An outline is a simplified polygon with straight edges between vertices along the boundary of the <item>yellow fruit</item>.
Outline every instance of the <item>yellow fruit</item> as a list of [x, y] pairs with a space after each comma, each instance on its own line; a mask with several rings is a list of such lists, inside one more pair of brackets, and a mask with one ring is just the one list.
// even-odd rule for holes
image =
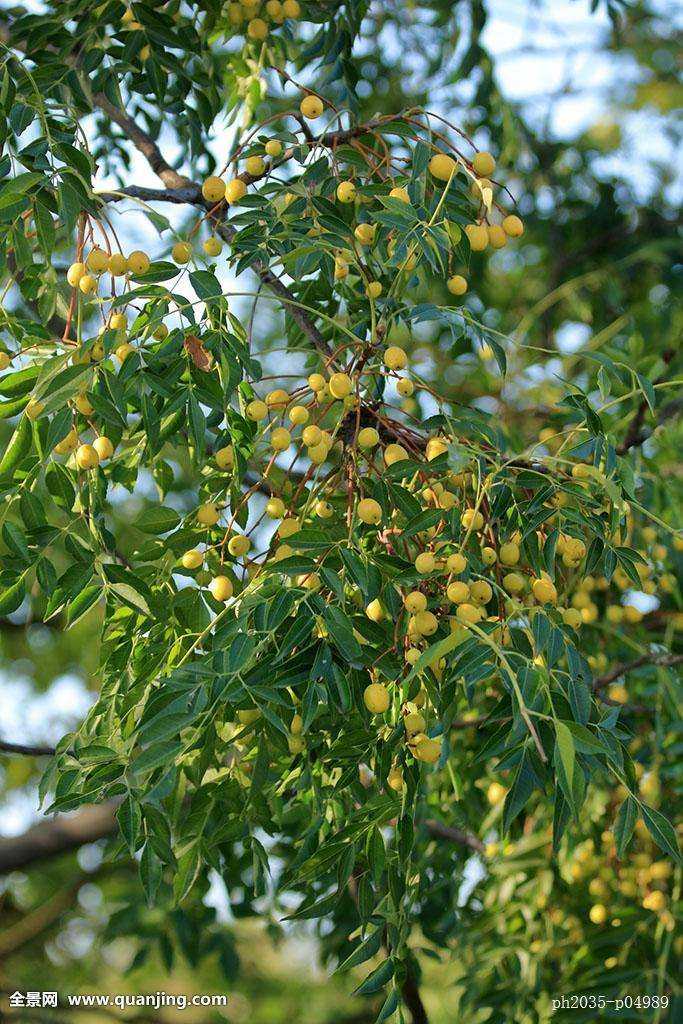
[[221, 240], [215, 237], [211, 237], [203, 242], [203, 249], [206, 255], [210, 257], [216, 257], [222, 252], [222, 244]]
[[484, 519], [482, 513], [472, 508], [465, 510], [461, 517], [461, 524], [465, 530], [480, 531], [484, 525]]
[[0, 370], [4, 370], [8, 368], [10, 364], [11, 359], [8, 353], [4, 351], [0, 350]]
[[99, 457], [95, 448], [89, 444], [81, 444], [76, 452], [76, 462], [79, 468], [83, 470], [90, 470], [96, 468], [99, 463]]
[[334, 514], [334, 508], [327, 501], [321, 500], [316, 503], [315, 510], [316, 514], [321, 518], [331, 518]]
[[573, 629], [578, 629], [581, 625], [583, 621], [581, 612], [574, 608], [568, 608], [563, 611], [562, 616], [564, 624]]
[[321, 465], [326, 461], [329, 450], [326, 444], [322, 443], [308, 448], [308, 452], [307, 453], [309, 458], [314, 465]]
[[456, 296], [460, 296], [466, 293], [468, 288], [467, 280], [461, 275], [456, 274], [447, 280], [447, 288], [450, 293]]
[[261, 713], [259, 709], [251, 709], [239, 710], [237, 713], [238, 720], [243, 725], [251, 725], [259, 719]]
[[322, 432], [318, 426], [313, 424], [306, 427], [302, 432], [302, 439], [305, 445], [309, 447], [312, 447], [320, 444], [322, 439]]
[[278, 528], [278, 535], [284, 539], [288, 538], [300, 531], [301, 527], [299, 520], [296, 518], [292, 517], [284, 520], [283, 521]]
[[540, 603], [547, 603], [556, 604], [558, 595], [555, 585], [548, 579], [541, 578], [534, 580], [532, 587], [532, 591], [535, 599]]
[[142, 63], [147, 61], [151, 55], [151, 47], [148, 43], [140, 49], [139, 53], [139, 57]]
[[307, 95], [300, 101], [300, 110], [302, 115], [306, 118], [312, 120], [317, 119], [323, 113], [324, 107], [323, 103], [320, 98], [314, 95]]
[[520, 547], [514, 542], [507, 542], [500, 546], [499, 557], [502, 564], [508, 566], [516, 565], [519, 561], [520, 557]]
[[289, 411], [288, 416], [291, 423], [295, 426], [300, 426], [304, 424], [308, 421], [310, 413], [306, 407], [299, 405], [294, 405]]
[[423, 575], [433, 572], [436, 564], [434, 556], [431, 552], [423, 552], [418, 554], [414, 562], [415, 568], [418, 573]]
[[96, 247], [91, 250], [86, 260], [86, 265], [89, 270], [96, 274], [100, 274], [107, 268], [109, 260], [108, 254], [100, 248]]
[[124, 330], [127, 326], [127, 320], [124, 313], [116, 313], [111, 316], [109, 323], [109, 329], [116, 331]]
[[75, 429], [72, 428], [64, 439], [55, 445], [54, 452], [60, 455], [68, 455], [78, 447], [78, 435]]
[[247, 187], [245, 183], [239, 178], [233, 178], [226, 184], [225, 197], [228, 204], [237, 204], [246, 195]]
[[418, 712], [411, 712], [404, 717], [403, 724], [406, 732], [409, 736], [413, 736], [417, 734], [424, 733], [426, 726], [425, 718]]
[[405, 203], [409, 203], [410, 201], [409, 195], [407, 189], [404, 187], [395, 187], [390, 190], [389, 195], [390, 197], [398, 200]]
[[324, 377], [319, 373], [312, 373], [307, 380], [308, 385], [314, 392], [318, 392], [325, 387], [326, 381]]
[[426, 610], [427, 606], [427, 598], [419, 591], [412, 591], [404, 597], [404, 605], [407, 611], [413, 615]]
[[476, 252], [485, 250], [489, 242], [489, 235], [486, 225], [467, 225], [464, 230], [469, 242], [471, 250]]
[[411, 380], [404, 378], [397, 382], [397, 392], [403, 397], [408, 398], [412, 396], [414, 392], [414, 385]]
[[130, 353], [134, 352], [134, 347], [129, 343], [124, 343], [116, 348], [115, 353], [116, 357], [120, 363], [123, 363]]
[[488, 239], [489, 243], [493, 249], [501, 249], [505, 247], [507, 243], [507, 236], [502, 226], [493, 224], [488, 227]]
[[489, 546], [482, 547], [481, 554], [482, 560], [485, 566], [493, 566], [497, 559], [496, 550]]
[[93, 407], [85, 394], [80, 394], [74, 400], [74, 404], [77, 410], [84, 416], [90, 416], [94, 411]]
[[382, 510], [380, 504], [375, 500], [371, 498], [367, 498], [361, 500], [358, 504], [358, 515], [363, 523], [375, 525], [381, 521], [382, 517]]
[[344, 204], [349, 204], [354, 202], [356, 195], [356, 185], [351, 181], [341, 181], [337, 187], [336, 194], [338, 201]]
[[622, 684], [614, 684], [608, 688], [608, 694], [610, 699], [619, 703], [624, 704], [628, 702], [628, 692]]
[[215, 456], [217, 465], [221, 469], [227, 469], [232, 468], [234, 461], [234, 452], [232, 446], [226, 446], [217, 450]]
[[80, 291], [86, 295], [95, 292], [97, 287], [97, 282], [94, 276], [85, 273], [80, 279], [78, 285]]
[[285, 18], [294, 19], [299, 18], [301, 11], [300, 3], [296, 0], [283, 0], [282, 7], [282, 12]]
[[491, 586], [484, 580], [477, 580], [470, 584], [470, 595], [474, 603], [478, 605], [485, 605], [491, 600], [493, 593]]
[[446, 154], [436, 154], [429, 160], [429, 170], [432, 175], [439, 180], [448, 181], [457, 170], [457, 163], [453, 158]]
[[405, 659], [407, 663], [411, 665], [415, 665], [421, 656], [420, 651], [416, 648], [407, 648], [405, 655]]
[[368, 298], [375, 299], [379, 298], [381, 296], [383, 289], [381, 282], [374, 281], [369, 283], [366, 287], [365, 291]]
[[378, 444], [380, 439], [378, 431], [372, 427], [366, 427], [359, 430], [357, 441], [361, 448], [373, 448]]
[[281, 519], [285, 516], [286, 508], [284, 502], [280, 497], [271, 497], [266, 505], [266, 513], [270, 518], [277, 519]]
[[144, 275], [149, 270], [150, 264], [150, 259], [144, 251], [136, 250], [129, 254], [127, 261], [128, 268], [131, 273], [136, 276]]
[[455, 553], [448, 556], [446, 563], [446, 567], [451, 573], [459, 574], [463, 572], [467, 566], [467, 559], [461, 553]]
[[267, 155], [273, 158], [279, 157], [283, 151], [283, 145], [278, 139], [272, 139], [267, 141], [264, 148]]
[[400, 346], [390, 346], [385, 350], [384, 357], [384, 364], [391, 370], [397, 370], [404, 369], [408, 363], [407, 353]]
[[247, 158], [245, 162], [245, 169], [248, 174], [253, 177], [261, 177], [265, 172], [266, 168], [265, 163], [262, 157], [258, 155], [254, 155]]
[[479, 177], [489, 177], [495, 169], [496, 164], [492, 155], [485, 151], [477, 152], [472, 161], [472, 167], [475, 174]]
[[228, 549], [230, 554], [234, 557], [241, 557], [247, 554], [251, 546], [250, 539], [244, 535], [234, 535], [228, 543]]
[[344, 280], [348, 275], [348, 263], [341, 257], [337, 257], [335, 260], [334, 276], [336, 280]]
[[446, 593], [448, 600], [455, 604], [459, 605], [468, 601], [470, 594], [470, 587], [466, 582], [460, 581], [456, 581], [449, 584]]
[[431, 461], [448, 451], [448, 444], [444, 439], [437, 437], [433, 437], [428, 440], [425, 453], [428, 461]]
[[210, 176], [203, 182], [202, 189], [202, 194], [205, 200], [212, 203], [216, 203], [220, 201], [224, 198], [226, 190], [226, 184], [219, 176]]
[[108, 271], [113, 276], [122, 276], [127, 273], [129, 267], [128, 260], [120, 253], [114, 253], [109, 257], [108, 264]]
[[192, 549], [187, 551], [182, 555], [181, 562], [183, 567], [189, 570], [194, 570], [198, 568], [202, 565], [204, 558], [203, 554], [197, 549]]
[[206, 526], [213, 526], [220, 520], [220, 512], [214, 502], [209, 502], [201, 505], [197, 512], [197, 519], [200, 524]]
[[266, 12], [270, 18], [278, 22], [282, 21], [284, 17], [280, 0], [267, 0], [265, 7]]
[[290, 432], [285, 428], [279, 427], [272, 430], [270, 441], [271, 447], [276, 451], [285, 451], [291, 445], [291, 437]]
[[384, 460], [387, 466], [390, 466], [398, 462], [409, 458], [408, 453], [400, 444], [388, 444], [384, 451]]
[[104, 461], [110, 459], [114, 452], [114, 446], [110, 439], [104, 435], [102, 435], [93, 440], [93, 446], [98, 455], [99, 461]]
[[221, 602], [227, 601], [233, 595], [233, 586], [231, 581], [227, 576], [219, 575], [211, 580], [208, 588], [215, 600]]
[[257, 17], [250, 20], [247, 26], [247, 34], [251, 40], [262, 41], [268, 36], [268, 24], [262, 19]]
[[434, 634], [438, 627], [438, 621], [435, 615], [431, 612], [426, 610], [417, 613], [414, 618], [415, 631], [422, 636], [430, 636]]
[[264, 419], [268, 414], [268, 408], [265, 402], [257, 399], [250, 402], [246, 407], [246, 414], [248, 418], [254, 421], [259, 421]]
[[380, 683], [371, 683], [365, 688], [363, 698], [367, 709], [373, 714], [384, 714], [390, 705], [390, 696], [387, 687]]
[[368, 246], [374, 244], [376, 230], [375, 226], [365, 223], [357, 225], [354, 231], [354, 236], [359, 243], [364, 246]]
[[399, 768], [392, 768], [387, 775], [387, 785], [393, 790], [398, 792], [402, 790], [404, 785], [403, 774]]
[[522, 220], [517, 216], [513, 214], [510, 214], [503, 219], [502, 224], [503, 229], [509, 237], [520, 237], [524, 231], [524, 226]]
[[269, 409], [283, 409], [288, 405], [290, 398], [288, 392], [283, 389], [275, 389], [267, 393], [265, 401]]
[[599, 925], [605, 923], [608, 915], [607, 910], [603, 904], [595, 904], [590, 908], [589, 915], [590, 921], [594, 924]]
[[172, 248], [171, 254], [174, 261], [179, 264], [185, 264], [190, 261], [192, 254], [192, 248], [190, 244], [185, 242], [180, 242], [175, 244]]
[[475, 624], [481, 620], [485, 614], [479, 606], [469, 603], [464, 603], [457, 606], [456, 616], [459, 621], [465, 624], [470, 625]]
[[492, 806], [497, 806], [503, 802], [507, 794], [507, 789], [501, 784], [497, 782], [493, 782], [487, 787], [486, 795], [488, 803]]
[[422, 734], [413, 738], [413, 752], [416, 759], [425, 763], [433, 764], [437, 762], [441, 754], [441, 738], [432, 739]]
[[339, 400], [343, 399], [350, 394], [353, 386], [352, 379], [345, 373], [339, 372], [332, 375], [329, 382], [329, 390], [333, 397]]
[[384, 609], [379, 599], [375, 599], [369, 603], [365, 609], [367, 617], [372, 621], [377, 623], [383, 620], [384, 616]]

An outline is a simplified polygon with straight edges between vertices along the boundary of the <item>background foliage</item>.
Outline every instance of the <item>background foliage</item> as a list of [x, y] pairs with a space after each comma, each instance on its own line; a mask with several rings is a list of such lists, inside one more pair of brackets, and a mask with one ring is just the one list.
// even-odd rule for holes
[[[504, 56], [489, 50], [490, 4], [303, 4], [302, 17], [270, 32], [267, 52], [231, 23], [227, 5], [133, 4], [139, 29], [122, 22], [124, 5], [69, 1], [25, 11], [4, 4], [2, 213], [5, 292], [2, 345], [16, 357], [0, 381], [3, 412], [2, 648], [6, 696], [8, 725], [2, 739], [18, 743], [63, 741], [40, 794], [60, 810], [130, 791], [119, 820], [141, 873], [121, 837], [57, 858], [38, 858], [4, 883], [2, 989], [237, 991], [226, 1019], [375, 1020], [381, 1011], [429, 1020], [593, 1020], [596, 1012], [552, 1013], [551, 997], [567, 992], [668, 994], [668, 1011], [633, 1007], [618, 1019], [675, 1020], [677, 874], [669, 819], [680, 782], [674, 672], [680, 656], [680, 392], [680, 311], [677, 307], [675, 121], [674, 31], [669, 19], [648, 5], [598, 4], [584, 46], [612, 56], [607, 86], [579, 131], [560, 130], [552, 118], [564, 99], [585, 92], [586, 65], [561, 46], [567, 72], [556, 93], [516, 103], [505, 92]], [[361, 702], [369, 663], [328, 600], [310, 599], [333, 638], [288, 664], [286, 681], [302, 699], [310, 767], [288, 734], [292, 710], [272, 688], [271, 661], [260, 670], [249, 637], [286, 636], [294, 608], [273, 576], [235, 622], [224, 616], [213, 646], [229, 660], [172, 671], [221, 606], [181, 583], [177, 559], [204, 536], [193, 521], [198, 502], [219, 487], [211, 452], [229, 441], [237, 446], [239, 475], [262, 468], [242, 406], [253, 396], [240, 377], [279, 378], [257, 393], [320, 369], [320, 358], [291, 304], [277, 309], [253, 266], [263, 262], [264, 223], [273, 254], [298, 246], [288, 266], [290, 295], [318, 312], [317, 326], [326, 344], [368, 327], [369, 306], [355, 278], [334, 290], [334, 256], [353, 218], [325, 205], [327, 236], [301, 241], [313, 222], [304, 200], [282, 213], [281, 198], [292, 182], [265, 184], [230, 219], [224, 252], [171, 287], [220, 371], [220, 382], [191, 360], [165, 292], [178, 273], [170, 248], [195, 228], [196, 209], [113, 195], [121, 187], [159, 188], [182, 189], [221, 169], [250, 127], [298, 106], [299, 90], [266, 64], [278, 66], [362, 122], [422, 107], [443, 114], [492, 152], [526, 222], [523, 240], [491, 256], [456, 249], [458, 264], [469, 263], [470, 291], [457, 305], [445, 288], [449, 258], [424, 246], [417, 281], [407, 281], [389, 339], [405, 348], [416, 375], [439, 392], [440, 407], [423, 390], [406, 410], [433, 431], [441, 407], [468, 444], [460, 469], [490, 444], [512, 457], [554, 460], [553, 442], [537, 448], [540, 433], [586, 422], [588, 433], [568, 456], [605, 472], [565, 488], [591, 550], [567, 596], [587, 619], [576, 637], [555, 617], [537, 616], [531, 640], [515, 649], [529, 699], [575, 660], [560, 716], [574, 731], [540, 724], [543, 746], [558, 752], [547, 775], [493, 663], [471, 639], [441, 680], [426, 671], [434, 729], [447, 739], [439, 768], [405, 762], [410, 812], [395, 841], [393, 823], [407, 804], [381, 784], [391, 763]], [[105, 359], [66, 365], [49, 345], [75, 317], [65, 273], [88, 229], [82, 214], [111, 219], [127, 251], [144, 247], [156, 263], [136, 286], [138, 308], [128, 336], [146, 340], [144, 362], [111, 358], [123, 338], [114, 330], [97, 335], [99, 309], [84, 306], [77, 336], [88, 352], [102, 341]], [[228, 695], [235, 712], [256, 697], [264, 718], [238, 738], [238, 770], [227, 769], [234, 732], [215, 719], [180, 737], [206, 711], [200, 697], [187, 704], [186, 687], [243, 671], [252, 667], [251, 689]], [[99, 478], [49, 454], [73, 423], [73, 399], [85, 389], [98, 424], [123, 450]], [[8, 815], [34, 808], [42, 760], [9, 754], [2, 775]], [[161, 717], [144, 687], [161, 675], [179, 699], [171, 715]], [[137, 738], [116, 725], [143, 695], [152, 732]], [[526, 517], [537, 507], [518, 497], [540, 485], [524, 465], [507, 479]], [[406, 121], [416, 187], [432, 188], [413, 127]], [[448, 198], [451, 223], [468, 222], [468, 182]], [[338, 798], [314, 766], [321, 755], [342, 772]], [[307, 172], [306, 187], [331, 196], [327, 163]], [[289, 965], [307, 959], [312, 948], [322, 967], [295, 981]], [[631, 507], [621, 544], [598, 532], [624, 519], [624, 501]], [[366, 566], [352, 563], [367, 599], [376, 595]], [[368, 937], [348, 974], [327, 975]], [[536, 572], [548, 564], [529, 536], [526, 557]], [[46, 406], [34, 422], [23, 413], [33, 394]], [[352, 624], [383, 649], [359, 609]], [[338, 159], [360, 174], [357, 150], [344, 149]], [[172, 329], [168, 339], [148, 337], [163, 315]], [[74, 732], [97, 697], [73, 758]], [[213, 413], [230, 397], [235, 411], [225, 423]], [[597, 679], [599, 697], [586, 715], [587, 687]], [[291, 139], [278, 121], [262, 134]], [[182, 746], [178, 774], [163, 772]], [[512, 792], [503, 809], [493, 782]], [[635, 824], [636, 799], [650, 810]], [[107, 615], [102, 661], [97, 640]], [[530, 14], [549, 19], [549, 4]], [[608, 593], [599, 578], [615, 573]]]

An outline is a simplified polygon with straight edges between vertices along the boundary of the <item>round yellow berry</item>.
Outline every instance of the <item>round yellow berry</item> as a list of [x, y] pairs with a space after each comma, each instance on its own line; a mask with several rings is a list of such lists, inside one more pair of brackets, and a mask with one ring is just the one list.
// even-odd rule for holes
[[309, 120], [315, 120], [323, 113], [324, 107], [323, 103], [320, 98], [314, 95], [307, 95], [300, 101], [300, 110], [302, 115]]
[[380, 683], [371, 683], [365, 688], [363, 698], [367, 709], [373, 714], [382, 714], [386, 712], [390, 703], [390, 696], [387, 687]]
[[210, 176], [203, 182], [202, 189], [202, 194], [204, 198], [208, 202], [216, 203], [220, 201], [224, 198], [226, 190], [226, 184], [219, 176]]

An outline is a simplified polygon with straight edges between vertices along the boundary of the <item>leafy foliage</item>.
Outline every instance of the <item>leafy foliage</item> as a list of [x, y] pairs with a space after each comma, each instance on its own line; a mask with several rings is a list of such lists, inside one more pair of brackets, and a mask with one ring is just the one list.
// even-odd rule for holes
[[[209, 871], [243, 886], [239, 914], [296, 893], [288, 919], [326, 922], [325, 954], [345, 967], [369, 966], [357, 993], [380, 998], [378, 1021], [405, 1012], [418, 972], [414, 930], [444, 949], [461, 923], [454, 911], [473, 849], [495, 861], [481, 903], [476, 885], [464, 918], [504, 902], [539, 933], [537, 953], [555, 947], [551, 928], [520, 908], [528, 884], [542, 912], [555, 875], [561, 891], [601, 843], [610, 861], [627, 857], [617, 890], [670, 928], [669, 865], [654, 870], [652, 850], [678, 860], [675, 830], [658, 807], [668, 780], [654, 743], [634, 745], [630, 701], [620, 679], [633, 669], [663, 681], [658, 715], [674, 711], [667, 670], [675, 668], [680, 593], [671, 568], [683, 545], [654, 460], [641, 452], [648, 417], [661, 415], [677, 385], [675, 347], [621, 334], [622, 316], [540, 411], [504, 409], [523, 342], [496, 329], [495, 311], [469, 300], [469, 285], [485, 278], [490, 251], [524, 247], [524, 227], [492, 158], [439, 113], [413, 104], [365, 117], [357, 92], [356, 42], [367, 4], [204, 4], [197, 22], [178, 4], [67, 2], [12, 19], [3, 69], [2, 271], [21, 301], [3, 313], [2, 417], [12, 425], [0, 466], [3, 499], [0, 615], [12, 615], [29, 598], [43, 620], [74, 627], [96, 607], [102, 609], [98, 697], [78, 730], [62, 739], [42, 784], [51, 811], [116, 799], [121, 854], [136, 857], [148, 906], [181, 907], [174, 920], [197, 928]], [[463, 1009], [494, 998], [508, 967], [506, 946], [463, 991]], [[121, 250], [117, 226], [146, 217], [159, 234], [155, 252]], [[452, 373], [482, 361], [491, 402], [451, 393]], [[258, 343], [258, 310], [282, 310], [280, 353]], [[131, 150], [141, 153], [165, 189], [130, 181]], [[220, 117], [234, 125], [231, 151], [208, 146]], [[130, 908], [114, 926], [136, 934], [146, 911]], [[139, 510], [122, 528], [116, 510], [133, 495]], [[517, 876], [497, 864], [500, 850], [522, 858]], [[170, 162], [159, 148], [170, 128], [180, 157]], [[608, 814], [596, 840], [588, 823], [599, 806]], [[588, 894], [606, 900], [610, 884], [600, 874]], [[95, 188], [96, 171], [116, 176], [119, 187]], [[186, 211], [180, 225], [159, 211], [170, 203]], [[642, 597], [657, 594], [658, 610], [644, 615]], [[424, 4], [439, 20], [450, 5]]]

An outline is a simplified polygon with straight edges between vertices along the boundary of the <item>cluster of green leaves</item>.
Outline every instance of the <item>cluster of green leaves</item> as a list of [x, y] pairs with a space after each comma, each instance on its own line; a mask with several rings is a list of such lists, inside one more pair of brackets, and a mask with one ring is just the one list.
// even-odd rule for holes
[[[529, 623], [511, 620], [503, 652], [491, 623], [464, 640], [444, 621], [415, 669], [407, 670], [394, 644], [402, 591], [424, 582], [408, 557], [379, 550], [371, 530], [348, 535], [345, 524], [299, 531], [293, 556], [263, 573], [226, 610], [178, 570], [178, 556], [208, 538], [218, 546], [223, 531], [200, 528], [193, 517], [197, 502], [217, 497], [231, 504], [244, 528], [243, 489], [263, 461], [254, 426], [243, 413], [263, 370], [218, 277], [207, 265], [188, 273], [194, 300], [174, 284], [178, 267], [159, 258], [110, 307], [135, 306], [128, 336], [142, 345], [116, 367], [117, 332], [100, 333], [85, 304], [76, 350], [55, 355], [53, 317], [68, 317], [70, 295], [53, 264], [85, 218], [102, 218], [103, 208], [92, 191], [93, 160], [122, 171], [130, 145], [99, 122], [96, 146], [86, 146], [79, 124], [99, 91], [140, 118], [153, 135], [170, 115], [190, 171], [212, 169], [204, 142], [219, 112], [255, 106], [263, 95], [246, 56], [236, 54], [223, 83], [224, 50], [209, 45], [209, 33], [222, 28], [217, 4], [200, 32], [173, 20], [179, 5], [135, 4], [153, 55], [139, 64], [140, 34], [119, 30], [122, 4], [66, 3], [13, 24], [13, 38], [31, 58], [7, 57], [0, 94], [5, 124], [0, 213], [4, 230], [3, 268], [38, 315], [8, 310], [2, 325], [19, 362], [0, 378], [3, 414], [14, 429], [0, 463], [3, 509], [0, 615], [13, 614], [29, 595], [42, 616], [71, 626], [104, 602], [99, 698], [81, 728], [63, 739], [42, 788], [53, 809], [66, 810], [111, 796], [123, 799], [118, 814], [128, 856], [137, 855], [148, 904], [173, 908], [174, 933], [129, 907], [111, 922], [109, 934], [148, 934], [170, 964], [174, 942], [188, 955], [207, 920], [196, 901], [212, 868], [239, 891], [232, 906], [236, 915], [258, 913], [276, 857], [284, 862], [275, 884], [278, 910], [293, 891], [299, 896], [293, 919], [333, 922], [325, 952], [348, 966], [371, 964], [359, 993], [381, 997], [380, 1021], [398, 1009], [404, 980], [417, 969], [410, 944], [415, 924], [436, 948], [478, 928], [485, 937], [505, 897], [495, 869], [484, 914], [475, 897], [466, 911], [456, 911], [468, 850], [434, 842], [433, 819], [484, 837], [491, 828], [516, 835], [552, 812], [554, 849], [594, 811], [594, 785], [624, 784], [623, 803], [609, 805], [622, 855], [640, 814], [659, 847], [676, 857], [676, 837], [668, 821], [639, 791], [628, 713], [594, 699], [590, 657], [601, 642], [614, 662], [627, 659], [635, 641], [623, 631], [574, 633], [555, 611], [538, 610]], [[629, 506], [641, 529], [650, 506], [663, 510], [663, 484], [617, 453], [624, 408], [656, 412], [667, 358], [621, 340], [572, 381], [553, 410], [553, 426], [582, 433], [566, 454], [599, 470], [590, 487], [575, 482], [546, 452], [522, 460], [513, 430], [444, 393], [439, 413], [417, 404], [423, 432], [446, 430], [461, 439], [428, 472], [471, 471], [487, 487], [492, 530], [521, 533], [523, 559], [536, 573], [557, 574], [556, 544], [563, 529], [586, 538], [589, 555], [581, 571], [606, 578], [609, 592], [597, 599], [601, 620], [615, 594], [615, 574], [639, 589], [648, 546], [629, 537]], [[455, 310], [444, 303], [442, 278], [471, 259], [458, 227], [471, 221], [474, 207], [464, 178], [455, 179], [444, 198], [429, 185], [429, 132], [397, 117], [381, 129], [411, 170], [397, 180], [408, 187], [411, 205], [388, 198], [386, 184], [359, 183], [363, 214], [379, 226], [369, 265], [388, 285], [414, 245], [420, 265], [381, 301], [383, 314], [396, 332], [431, 331], [436, 361], [468, 360], [486, 341], [502, 372], [516, 352], [466, 308]], [[230, 216], [232, 265], [239, 272], [268, 264], [287, 270], [292, 305], [310, 311], [325, 343], [368, 336], [374, 317], [357, 275], [334, 282], [335, 255], [353, 245], [353, 212], [333, 202], [337, 181], [366, 171], [368, 161], [349, 145], [313, 162], [298, 135], [281, 134], [299, 168], [283, 181], [265, 182]], [[398, 714], [378, 728], [362, 704], [370, 668], [412, 700], [424, 684], [443, 744], [440, 765], [431, 773], [411, 758]], [[405, 543], [436, 527], [455, 548], [464, 539], [459, 514], [424, 508], [400, 480], [425, 465], [411, 461], [363, 483], [388, 518], [395, 510]], [[328, 79], [354, 89], [352, 47], [365, 5], [346, 3], [332, 20], [324, 3], [309, 10], [323, 27], [298, 59], [332, 64]], [[72, 399], [85, 393], [99, 427], [121, 448], [111, 465], [85, 475], [52, 453], [77, 422]], [[509, 982], [526, 888], [515, 878], [503, 954], [478, 963], [464, 1006]], [[481, 783], [503, 773], [510, 783], [500, 822], [490, 812]], [[535, 962], [526, 969], [518, 1013], [530, 1012], [536, 988], [548, 989]], [[639, 651], [676, 640], [667, 621], [635, 635]], [[147, 497], [131, 524], [116, 521], [122, 491]], [[236, 468], [227, 483], [210, 454], [229, 442], [236, 450]], [[286, 342], [292, 354], [310, 345], [297, 320], [286, 316]], [[456, 722], [473, 707], [488, 721], [464, 742]], [[209, 370], [189, 359], [186, 341], [190, 330], [214, 362]], [[293, 755], [289, 739], [293, 711], [301, 714], [306, 749]], [[234, 967], [230, 948], [211, 935], [199, 951], [207, 957], [219, 947], [228, 971]], [[398, 796], [384, 784], [394, 761], [403, 766], [405, 788]], [[383, 623], [370, 622], [362, 608], [379, 597], [389, 614]], [[308, 591], [297, 578], [318, 571], [326, 597]], [[548, 887], [533, 859], [523, 865], [531, 886]], [[152, 333], [165, 316], [180, 319], [165, 339]], [[667, 695], [657, 713], [662, 734], [674, 704]], [[31, 398], [45, 407], [35, 422], [23, 413]], [[485, 565], [474, 547], [470, 572], [485, 576]], [[382, 402], [385, 377], [377, 372], [372, 399]], [[535, 716], [537, 744], [521, 710]], [[73, 24], [87, 44], [73, 51]], [[261, 714], [256, 722], [238, 718], [256, 706]], [[651, 748], [639, 763], [659, 768]], [[565, 982], [587, 983], [580, 969]], [[152, 215], [164, 237], [169, 222]]]

